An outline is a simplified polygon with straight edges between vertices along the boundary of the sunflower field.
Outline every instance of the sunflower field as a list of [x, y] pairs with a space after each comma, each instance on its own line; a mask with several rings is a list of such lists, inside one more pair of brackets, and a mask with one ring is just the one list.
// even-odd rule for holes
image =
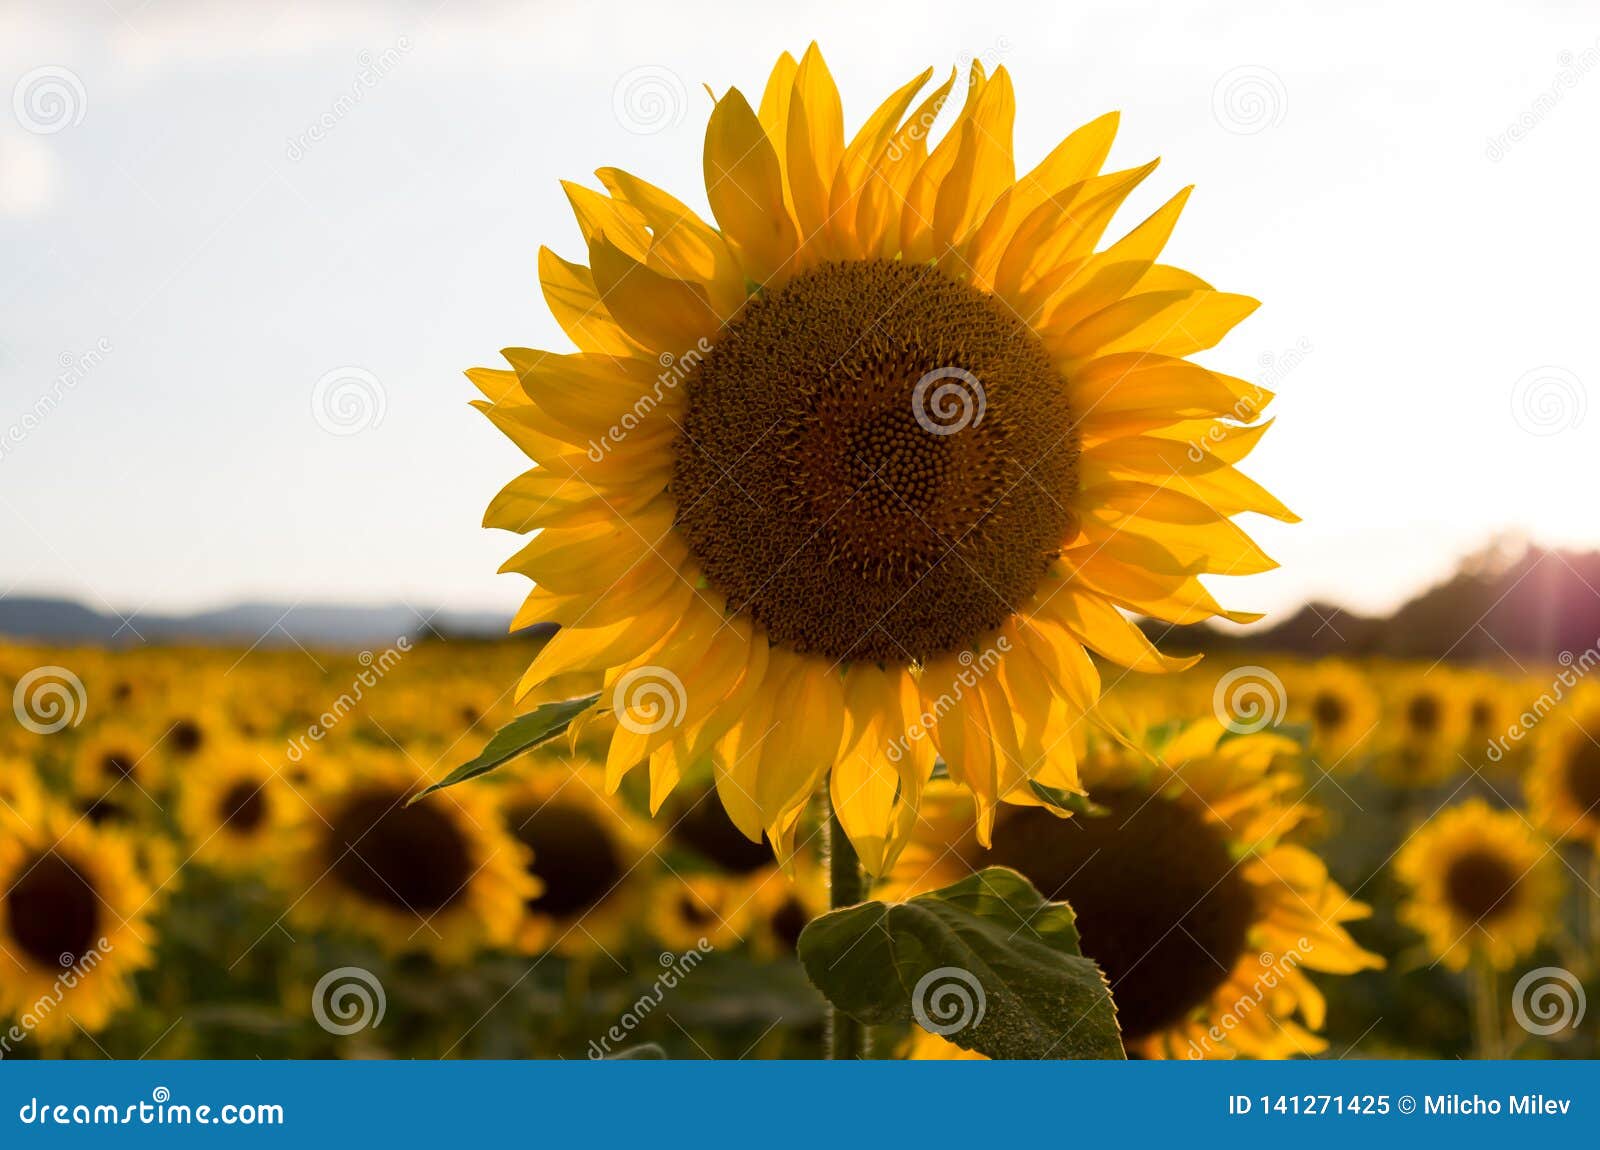
[[[418, 641], [363, 655], [195, 648], [118, 651], [9, 647], [0, 652], [0, 679], [24, 706], [0, 743], [0, 948], [7, 1057], [612, 1057], [646, 1051], [680, 1057], [818, 1057], [827, 1005], [796, 954], [801, 929], [828, 909], [820, 803], [797, 821], [792, 878], [723, 813], [710, 772], [689, 772], [654, 819], [643, 779], [606, 791], [603, 742], [571, 730], [482, 780], [404, 805], [513, 716], [505, 686], [533, 652], [527, 644]], [[1600, 700], [1582, 688], [1583, 665], [1513, 675], [1487, 668], [1272, 659], [1111, 684], [1103, 707], [1115, 733], [1091, 739], [1082, 764], [1087, 803], [1067, 819], [1041, 805], [1003, 808], [986, 849], [976, 841], [972, 796], [937, 769], [906, 847], [868, 893], [900, 901], [1003, 866], [1074, 910], [1084, 952], [1106, 976], [1127, 1054], [1148, 1057], [1595, 1057], [1595, 1031], [1574, 1012], [1595, 983]], [[874, 1057], [974, 1057], [948, 1038], [981, 992], [953, 975], [910, 1024], [872, 1027]]]
[[[847, 122], [840, 87], [816, 43], [776, 58], [759, 87], [709, 86], [691, 204], [620, 166], [560, 184], [573, 215], [566, 254], [488, 246], [459, 256], [522, 268], [549, 311], [544, 342], [467, 369], [475, 430], [509, 461], [483, 514], [524, 597], [500, 640], [409, 629], [380, 650], [257, 642], [0, 647], [0, 679], [16, 720], [0, 729], [0, 1046], [5, 1057], [1062, 1059], [1556, 1058], [1600, 1056], [1589, 1000], [1600, 981], [1600, 645], [1546, 664], [1510, 654], [1478, 620], [1506, 661], [1274, 655], [1219, 584], [1278, 566], [1246, 529], [1288, 530], [1300, 516], [1244, 467], [1272, 426], [1273, 386], [1200, 364], [1259, 304], [1170, 261], [1192, 188], [1156, 178], [1157, 160], [1111, 164], [1121, 117], [1101, 113], [1019, 163], [1019, 92], [1004, 64], [902, 76], [866, 116]], [[386, 398], [371, 371], [325, 374], [312, 399], [318, 423], [339, 439], [381, 423]], [[1131, 224], [1121, 211], [1140, 187], [1158, 196]], [[1452, 630], [1471, 613], [1431, 612]]]

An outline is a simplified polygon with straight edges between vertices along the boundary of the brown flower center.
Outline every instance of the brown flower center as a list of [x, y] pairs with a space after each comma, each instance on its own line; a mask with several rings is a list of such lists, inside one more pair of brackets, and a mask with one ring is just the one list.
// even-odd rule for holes
[[1485, 850], [1473, 850], [1460, 855], [1449, 864], [1444, 877], [1445, 896], [1453, 910], [1462, 918], [1474, 923], [1497, 918], [1511, 910], [1514, 904], [1514, 893], [1520, 878], [1517, 869], [1503, 857]]
[[826, 264], [798, 276], [778, 292], [750, 301], [686, 380], [688, 400], [671, 483], [679, 524], [708, 582], [764, 627], [772, 640], [796, 651], [844, 660], [907, 664], [966, 648], [1025, 604], [1072, 528], [1067, 503], [1075, 487], [1078, 446], [1068, 411], [1066, 387], [1039, 338], [998, 300], [927, 266], [879, 260]]
[[72, 967], [97, 945], [101, 927], [101, 905], [96, 891], [80, 871], [57, 854], [49, 853], [34, 857], [5, 898], [11, 938], [34, 964], [42, 968]]
[[240, 780], [231, 786], [223, 795], [218, 805], [218, 811], [224, 828], [237, 835], [247, 837], [261, 828], [266, 821], [268, 813], [268, 801], [263, 784], [257, 780]]
[[1572, 802], [1590, 823], [1600, 823], [1600, 747], [1591, 737], [1581, 737], [1566, 761], [1565, 782], [1569, 797]]
[[387, 787], [374, 786], [352, 793], [333, 814], [325, 839], [325, 857], [335, 877], [351, 890], [372, 901], [396, 909], [425, 914], [445, 909], [462, 896], [474, 872], [469, 843], [459, 825], [443, 811], [442, 804], [403, 805], [405, 794]]
[[1221, 987], [1244, 949], [1256, 911], [1254, 896], [1216, 827], [1190, 804], [1131, 789], [1094, 791], [1093, 798], [1108, 814], [1062, 820], [1038, 807], [1005, 807], [998, 819], [987, 863], [1012, 867], [1025, 875], [1047, 899], [1069, 901], [1076, 914], [1084, 952], [1100, 966], [1111, 986], [1124, 1036], [1137, 1040], [1179, 1023]]
[[596, 906], [610, 894], [624, 876], [624, 865], [610, 832], [589, 808], [576, 803], [551, 800], [537, 806], [525, 807], [512, 812], [509, 822], [516, 837], [534, 853], [530, 871], [544, 883], [543, 892], [527, 904], [532, 911], [557, 917], [573, 916]]

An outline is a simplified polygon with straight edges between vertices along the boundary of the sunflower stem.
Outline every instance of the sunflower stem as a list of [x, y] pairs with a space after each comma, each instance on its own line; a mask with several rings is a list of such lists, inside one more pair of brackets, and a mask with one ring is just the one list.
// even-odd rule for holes
[[1473, 1003], [1473, 1037], [1476, 1057], [1482, 1061], [1504, 1058], [1503, 1043], [1501, 1034], [1502, 1018], [1496, 987], [1496, 974], [1488, 956], [1480, 952], [1472, 959]]
[[[861, 902], [864, 896], [863, 878], [857, 853], [841, 826], [829, 795], [824, 795], [827, 814], [824, 843], [828, 861], [830, 910], [835, 910]], [[827, 1012], [827, 1047], [830, 1060], [866, 1058], [867, 1036], [866, 1027], [846, 1013], [830, 1005]]]

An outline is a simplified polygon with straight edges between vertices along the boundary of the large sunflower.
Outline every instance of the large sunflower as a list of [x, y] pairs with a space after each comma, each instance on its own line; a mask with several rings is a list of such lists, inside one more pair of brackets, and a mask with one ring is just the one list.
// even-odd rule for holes
[[1548, 847], [1517, 812], [1491, 809], [1482, 799], [1472, 799], [1434, 817], [1416, 832], [1395, 858], [1395, 872], [1410, 890], [1409, 899], [1401, 906], [1400, 919], [1423, 935], [1428, 950], [1451, 969], [1463, 969], [1474, 954], [1482, 954], [1496, 969], [1506, 969], [1543, 939], [1557, 915], [1560, 893], [1559, 877]]
[[1296, 745], [1277, 736], [1261, 734], [1220, 741], [1224, 728], [1211, 719], [1192, 725], [1161, 749], [1155, 763], [1121, 749], [1085, 759], [1084, 780], [1100, 813], [1064, 819], [1038, 807], [1009, 807], [997, 818], [992, 848], [985, 851], [962, 825], [970, 822], [970, 799], [952, 787], [930, 786], [923, 820], [883, 889], [897, 896], [939, 888], [989, 864], [1012, 867], [1026, 876], [1047, 898], [1069, 901], [1076, 914], [1084, 952], [1101, 967], [1111, 986], [1125, 1045], [1142, 1057], [1279, 1058], [1322, 1051], [1323, 997], [1305, 972], [1347, 973], [1383, 965], [1353, 941], [1344, 925], [1369, 913], [1332, 881], [1319, 857], [1284, 838], [1311, 812], [1284, 793], [1300, 781], [1283, 763]]
[[[799, 814], [828, 771], [838, 816], [869, 870], [881, 871], [908, 830], [937, 751], [975, 797], [979, 836], [988, 841], [998, 801], [1036, 802], [1029, 781], [1077, 789], [1074, 726], [1100, 690], [1086, 647], [1128, 667], [1155, 672], [1188, 664], [1162, 656], [1119, 608], [1180, 624], [1224, 614], [1198, 576], [1265, 571], [1274, 565], [1229, 519], [1248, 509], [1290, 521], [1292, 513], [1234, 468], [1260, 438], [1264, 390], [1188, 363], [1257, 306], [1158, 260], [1188, 194], [1186, 188], [1113, 245], [1099, 246], [1115, 211], [1155, 163], [1101, 174], [1118, 121], [1112, 113], [1077, 130], [1020, 178], [1012, 157], [1013, 88], [1008, 74], [976, 64], [950, 130], [931, 148], [928, 130], [953, 89], [955, 74], [917, 103], [932, 70], [897, 89], [848, 140], [835, 83], [814, 44], [800, 62], [781, 56], [755, 109], [736, 88], [715, 101], [706, 132], [703, 169], [714, 227], [669, 193], [613, 167], [597, 171], [604, 192], [568, 184], [588, 262], [539, 253], [544, 296], [578, 352], [506, 351], [511, 370], [473, 369], [486, 414], [537, 463], [492, 501], [485, 524], [535, 536], [505, 567], [536, 582], [515, 624], [550, 621], [562, 628], [525, 674], [521, 702], [550, 699], [563, 672], [602, 672], [606, 690], [594, 720], [609, 735], [608, 782], [648, 759], [657, 806], [689, 762], [714, 753], [719, 795], [741, 832], [790, 856]], [[631, 721], [624, 690], [647, 678], [666, 684], [680, 704], [662, 721]]]
[[115, 830], [101, 829], [35, 793], [14, 814], [0, 813], [0, 965], [0, 1017], [12, 1017], [45, 1042], [103, 1028], [134, 997], [129, 975], [152, 962], [151, 891], [131, 843]]

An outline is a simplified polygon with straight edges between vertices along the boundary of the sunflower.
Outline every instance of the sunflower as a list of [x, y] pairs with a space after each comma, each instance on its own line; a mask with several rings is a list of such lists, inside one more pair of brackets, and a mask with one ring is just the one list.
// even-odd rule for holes
[[1443, 780], [1458, 766], [1457, 752], [1468, 729], [1467, 697], [1458, 676], [1438, 665], [1421, 674], [1401, 674], [1391, 685], [1392, 709], [1385, 722], [1389, 735], [1387, 752], [1379, 761], [1384, 774], [1393, 782], [1405, 786], [1427, 786]]
[[1527, 781], [1529, 807], [1540, 826], [1555, 839], [1587, 841], [1593, 850], [1600, 851], [1600, 694], [1590, 693], [1579, 701], [1566, 723], [1551, 721], [1544, 724]]
[[392, 758], [374, 756], [335, 774], [335, 781], [308, 796], [315, 812], [310, 843], [299, 860], [299, 887], [307, 893], [293, 907], [295, 916], [315, 927], [349, 927], [369, 936], [390, 952], [425, 951], [444, 961], [465, 960], [480, 946], [510, 944], [522, 919], [525, 901], [539, 892], [528, 872], [527, 850], [503, 830], [492, 796], [467, 788], [449, 793], [444, 802], [404, 805], [423, 782]]
[[1504, 678], [1490, 671], [1472, 671], [1463, 675], [1461, 691], [1466, 724], [1464, 753], [1473, 764], [1482, 764], [1495, 761], [1488, 753], [1492, 746], [1506, 744], [1508, 732], [1517, 724], [1520, 705], [1516, 691]]
[[1366, 676], [1348, 663], [1338, 660], [1322, 660], [1310, 669], [1288, 693], [1290, 712], [1298, 719], [1310, 723], [1314, 747], [1328, 768], [1347, 763], [1370, 739], [1380, 722], [1381, 708], [1377, 694]]
[[[544, 297], [578, 351], [506, 350], [510, 370], [472, 369], [486, 415], [537, 464], [492, 500], [484, 524], [535, 536], [506, 566], [537, 584], [512, 625], [560, 624], [520, 683], [520, 704], [555, 699], [559, 675], [588, 671], [604, 677], [601, 704], [586, 724], [606, 734], [608, 785], [648, 760], [656, 808], [689, 764], [714, 756], [718, 794], [740, 832], [790, 858], [799, 814], [828, 773], [836, 813], [869, 871], [882, 872], [906, 837], [937, 753], [974, 797], [979, 838], [988, 842], [998, 802], [1038, 802], [1030, 782], [1077, 790], [1077, 724], [1100, 691], [1086, 648], [1135, 670], [1167, 671], [1193, 662], [1162, 656], [1121, 609], [1178, 624], [1259, 617], [1223, 610], [1199, 580], [1206, 573], [1254, 574], [1275, 566], [1230, 520], [1247, 509], [1292, 522], [1289, 510], [1234, 468], [1262, 436], [1265, 390], [1189, 363], [1258, 306], [1158, 259], [1189, 193], [1185, 189], [1115, 243], [1100, 247], [1113, 214], [1156, 164], [1101, 173], [1118, 121], [1108, 114], [1076, 131], [1020, 178], [1012, 154], [1013, 90], [1007, 71], [975, 64], [953, 127], [931, 148], [927, 130], [953, 90], [956, 72], [918, 103], [931, 69], [901, 87], [846, 141], [839, 94], [815, 44], [799, 62], [782, 55], [756, 108], [735, 88], [714, 102], [702, 156], [714, 227], [669, 193], [614, 167], [596, 172], [604, 191], [566, 185], [587, 248], [585, 264], [540, 251]], [[635, 711], [633, 688], [649, 683], [672, 705]]]
[[1324, 1000], [1306, 972], [1347, 973], [1381, 966], [1383, 961], [1354, 943], [1344, 925], [1369, 913], [1334, 884], [1320, 858], [1284, 837], [1313, 812], [1284, 794], [1300, 781], [1283, 763], [1296, 745], [1280, 736], [1261, 734], [1223, 740], [1221, 724], [1206, 719], [1172, 738], [1154, 762], [1124, 750], [1109, 750], [1085, 760], [1084, 778], [1098, 813], [1064, 819], [1040, 807], [1009, 806], [997, 819], [992, 848], [986, 850], [960, 828], [970, 819], [970, 798], [952, 787], [930, 786], [926, 816], [887, 882], [886, 893], [898, 896], [941, 887], [987, 865], [1008, 866], [1024, 874], [1047, 899], [1068, 901], [1076, 913], [1084, 953], [1099, 964], [1111, 986], [1125, 1043], [1131, 1053], [1147, 1057], [1284, 1057], [1321, 1051]]
[[72, 775], [73, 790], [79, 796], [92, 799], [112, 793], [133, 789], [151, 797], [160, 790], [163, 780], [161, 776], [162, 756], [154, 753], [153, 740], [129, 725], [113, 724], [97, 729], [78, 748], [74, 756]]
[[650, 888], [652, 869], [644, 865], [654, 842], [647, 829], [621, 801], [605, 794], [603, 769], [586, 763], [541, 761], [525, 778], [499, 789], [499, 804], [507, 832], [531, 852], [529, 870], [540, 890], [528, 899], [516, 941], [517, 948], [532, 955], [551, 950], [566, 954], [617, 950], [638, 921]]
[[151, 893], [131, 843], [116, 831], [97, 828], [57, 804], [36, 807], [30, 820], [0, 818], [0, 960], [6, 973], [0, 979], [0, 1016], [14, 1016], [46, 1042], [74, 1035], [78, 1026], [90, 1032], [102, 1029], [134, 997], [129, 976], [152, 962]]
[[271, 758], [248, 746], [240, 745], [231, 752], [216, 757], [205, 771], [193, 771], [182, 790], [177, 817], [193, 859], [231, 873], [250, 873], [270, 878], [277, 875], [276, 864], [298, 849], [307, 804], [277, 770]]
[[1556, 917], [1560, 895], [1559, 877], [1552, 864], [1549, 848], [1516, 812], [1492, 810], [1482, 799], [1473, 799], [1436, 816], [1419, 829], [1395, 858], [1395, 871], [1411, 894], [1400, 910], [1400, 919], [1423, 935], [1429, 951], [1451, 969], [1463, 969], [1474, 954], [1482, 954], [1495, 969], [1506, 969], [1537, 946]]

